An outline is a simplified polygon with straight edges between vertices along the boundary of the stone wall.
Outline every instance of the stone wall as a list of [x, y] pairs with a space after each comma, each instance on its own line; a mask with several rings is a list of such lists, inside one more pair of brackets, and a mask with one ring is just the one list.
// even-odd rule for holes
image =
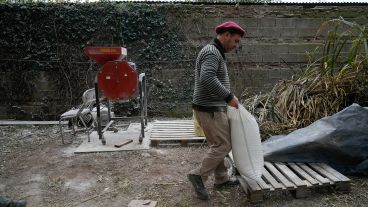
[[[325, 26], [324, 22], [341, 17], [349, 21], [356, 22], [360, 24], [367, 24], [367, 7], [341, 6], [313, 6], [309, 7], [295, 6], [284, 6], [242, 5], [238, 8], [229, 6], [191, 6], [194, 8], [189, 8], [187, 14], [172, 19], [182, 19], [179, 24], [181, 25], [182, 31], [186, 36], [189, 46], [193, 52], [192, 61], [196, 60], [194, 54], [204, 45], [214, 37], [214, 30], [215, 26], [225, 21], [234, 21], [246, 28], [247, 33], [239, 48], [232, 52], [226, 54], [231, 81], [232, 89], [238, 97], [249, 97], [249, 95], [269, 92], [277, 82], [299, 74], [305, 69], [309, 59], [307, 53], [315, 51], [316, 56], [320, 55], [323, 42], [330, 27], [329, 25]], [[177, 110], [190, 110], [190, 103], [178, 105]], [[181, 74], [177, 70], [175, 74]], [[169, 73], [170, 69], [165, 70]], [[189, 68], [183, 68], [184, 71]]]
[[[156, 5], [157, 10], [165, 10], [169, 24], [178, 28], [185, 38], [183, 45], [183, 57], [179, 57], [175, 60], [158, 61], [141, 61], [137, 59], [133, 60], [141, 71], [149, 72], [149, 108], [154, 115], [166, 115], [179, 116], [190, 115], [191, 111], [190, 101], [193, 88], [193, 72], [196, 55], [201, 48], [215, 36], [214, 31], [215, 26], [225, 21], [235, 21], [247, 29], [246, 37], [242, 39], [240, 47], [227, 55], [227, 59], [233, 92], [238, 96], [269, 92], [277, 82], [298, 74], [304, 70], [308, 61], [306, 51], [313, 51], [317, 47], [322, 45], [328, 27], [323, 30], [316, 36], [318, 30], [323, 27], [323, 22], [336, 18], [343, 17], [347, 20], [367, 25], [367, 6], [313, 6], [307, 7], [295, 6], [241, 5], [237, 7], [231, 5], [169, 5]], [[38, 72], [39, 79], [31, 84], [38, 86], [33, 91], [35, 98], [28, 102], [12, 106], [0, 105], [0, 118], [20, 118], [15, 115], [22, 111], [26, 114], [33, 110], [32, 114], [41, 113], [49, 119], [56, 119], [58, 114], [71, 106], [72, 102], [65, 103], [62, 96], [55, 97], [55, 88], [53, 88], [53, 71]], [[0, 81], [4, 82], [11, 81], [6, 77], [11, 70], [0, 71], [2, 77]], [[86, 81], [84, 75], [78, 79], [86, 82], [86, 86], [93, 81]], [[80, 89], [80, 96], [85, 89]], [[31, 115], [26, 118], [36, 118]], [[90, 65], [86, 65], [87, 70]]]

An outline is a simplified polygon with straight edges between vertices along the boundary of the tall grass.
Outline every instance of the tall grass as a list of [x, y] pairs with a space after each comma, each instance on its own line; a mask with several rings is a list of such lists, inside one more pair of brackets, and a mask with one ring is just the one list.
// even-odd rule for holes
[[256, 114], [264, 138], [270, 135], [282, 133], [286, 131], [291, 131], [308, 125], [320, 118], [331, 115], [339, 111], [354, 102], [364, 105], [368, 105], [368, 48], [367, 44], [368, 32], [368, 28], [358, 24], [347, 21], [340, 17], [323, 23], [319, 29], [316, 37], [327, 28], [330, 28], [327, 34], [322, 48], [316, 48], [314, 52], [308, 53], [309, 59], [307, 67], [299, 77], [288, 80], [284, 80], [275, 85], [270, 93], [262, 96], [257, 96], [244, 100], [243, 104], [254, 114]]

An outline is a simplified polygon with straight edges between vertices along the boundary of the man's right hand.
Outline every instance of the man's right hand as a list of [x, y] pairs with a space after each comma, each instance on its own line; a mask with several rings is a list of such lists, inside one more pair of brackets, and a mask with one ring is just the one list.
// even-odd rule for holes
[[234, 107], [238, 109], [239, 103], [239, 102], [236, 96], [234, 96], [232, 100], [228, 103], [228, 105]]

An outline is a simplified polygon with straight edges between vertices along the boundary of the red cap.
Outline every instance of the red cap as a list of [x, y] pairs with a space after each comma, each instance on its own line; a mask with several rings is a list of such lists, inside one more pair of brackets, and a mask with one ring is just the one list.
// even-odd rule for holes
[[232, 31], [239, 34], [243, 37], [245, 33], [245, 30], [239, 26], [239, 25], [234, 22], [230, 21], [226, 22], [225, 22], [219, 25], [215, 28], [216, 33], [219, 34], [227, 31], [231, 32]]

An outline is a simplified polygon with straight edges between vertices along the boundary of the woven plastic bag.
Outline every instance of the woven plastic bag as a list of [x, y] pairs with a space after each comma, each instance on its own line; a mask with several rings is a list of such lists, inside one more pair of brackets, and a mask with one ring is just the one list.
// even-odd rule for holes
[[232, 107], [228, 107], [228, 115], [230, 122], [231, 131], [232, 151], [234, 162], [236, 167], [240, 174], [248, 178], [255, 180], [261, 179], [264, 162], [263, 152], [261, 142], [260, 134], [258, 124], [253, 116], [240, 104], [238, 109]]

